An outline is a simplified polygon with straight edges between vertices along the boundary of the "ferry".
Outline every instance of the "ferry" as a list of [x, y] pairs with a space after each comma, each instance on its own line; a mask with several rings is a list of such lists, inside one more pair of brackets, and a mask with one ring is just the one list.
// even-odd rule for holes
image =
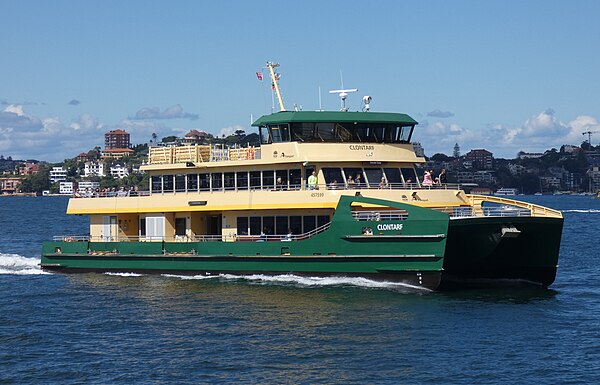
[[499, 188], [494, 194], [494, 195], [499, 196], [513, 196], [517, 195], [517, 189], [513, 188]]
[[150, 177], [150, 190], [129, 195], [74, 197], [69, 200], [67, 214], [90, 216], [89, 234], [58, 235], [42, 244], [41, 268], [59, 272], [110, 272], [167, 273], [197, 275], [244, 274], [363, 277], [375, 280], [399, 282], [428, 290], [442, 289], [448, 284], [482, 280], [514, 280], [549, 286], [555, 280], [563, 222], [562, 213], [550, 208], [500, 197], [468, 194], [456, 184], [422, 185], [414, 166], [426, 161], [416, 154], [411, 142], [418, 123], [406, 113], [372, 112], [367, 104], [362, 111], [348, 111], [344, 101], [350, 90], [337, 90], [343, 103], [341, 111], [286, 111], [278, 84], [277, 64], [267, 63], [281, 111], [261, 117], [253, 123], [260, 136], [261, 145], [230, 148], [211, 145], [188, 145], [150, 148], [147, 164], [141, 167]]

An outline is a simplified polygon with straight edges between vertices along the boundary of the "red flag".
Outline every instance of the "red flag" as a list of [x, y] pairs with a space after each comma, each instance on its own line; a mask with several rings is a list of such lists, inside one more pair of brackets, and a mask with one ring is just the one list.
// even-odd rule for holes
[[259, 81], [262, 81], [263, 80], [263, 76], [262, 72], [256, 72], [256, 75]]

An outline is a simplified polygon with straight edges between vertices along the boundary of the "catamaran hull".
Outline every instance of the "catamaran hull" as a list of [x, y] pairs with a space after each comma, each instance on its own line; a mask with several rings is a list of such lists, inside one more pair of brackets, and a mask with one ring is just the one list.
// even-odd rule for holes
[[555, 282], [563, 223], [563, 218], [531, 217], [486, 217], [482, 218], [474, 218], [454, 219], [450, 221], [443, 267], [443, 285], [491, 283], [486, 280], [516, 280], [548, 286]]
[[98, 255], [62, 254], [43, 255], [42, 268], [46, 270], [64, 273], [109, 272], [125, 272], [147, 274], [208, 275], [230, 274], [235, 275], [251, 275], [255, 274], [272, 275], [292, 274], [301, 276], [320, 277], [362, 277], [378, 281], [397, 282], [431, 290], [437, 289], [441, 280], [441, 269], [429, 270], [431, 264], [441, 265], [441, 257], [385, 257], [373, 256], [351, 257], [284, 257], [280, 256], [272, 257], [191, 256], [124, 255]]

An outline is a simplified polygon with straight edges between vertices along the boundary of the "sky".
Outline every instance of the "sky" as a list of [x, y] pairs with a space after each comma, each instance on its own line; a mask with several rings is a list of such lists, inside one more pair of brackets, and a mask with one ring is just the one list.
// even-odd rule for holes
[[339, 110], [340, 99], [327, 91], [343, 87], [360, 89], [347, 97], [347, 108], [360, 111], [362, 96], [372, 96], [371, 111], [405, 112], [419, 122], [412, 139], [422, 144], [428, 157], [436, 153], [451, 155], [456, 142], [463, 153], [483, 147], [498, 157], [514, 158], [519, 151], [540, 152], [566, 144], [580, 145], [590, 130], [592, 145], [600, 144], [600, 1], [593, 0], [383, 1], [152, 1], [0, 0], [0, 155], [17, 159], [33, 159], [59, 162], [104, 144], [104, 132], [120, 128], [130, 133], [132, 144], [147, 143], [155, 132], [159, 138], [172, 135], [183, 136], [192, 128], [223, 136], [240, 129], [255, 133], [250, 121], [273, 111], [270, 81], [259, 82], [255, 73], [262, 70], [267, 80], [266, 61], [279, 62], [280, 84], [286, 109], [319, 110]]

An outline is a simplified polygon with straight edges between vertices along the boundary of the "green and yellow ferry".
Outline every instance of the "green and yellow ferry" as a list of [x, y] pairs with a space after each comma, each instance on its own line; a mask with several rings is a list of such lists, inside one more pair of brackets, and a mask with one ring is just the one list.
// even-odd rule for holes
[[[555, 280], [563, 222], [561, 212], [537, 205], [499, 197], [468, 194], [457, 185], [445, 184], [423, 185], [417, 176], [415, 164], [425, 163], [425, 159], [416, 155], [411, 141], [417, 122], [407, 115], [398, 113], [333, 111], [285, 111], [281, 102], [281, 111], [260, 118], [252, 124], [258, 128], [262, 145], [256, 147], [234, 148], [206, 145], [190, 145], [150, 148], [148, 163], [141, 168], [150, 175], [150, 191], [124, 196], [70, 198], [67, 214], [90, 215], [90, 235], [61, 235], [43, 244], [41, 263], [42, 269], [63, 272], [125, 272], [217, 275], [222, 274], [291, 274], [311, 276], [355, 276], [399, 282], [434, 290], [443, 283], [487, 279], [504, 279], [525, 281], [547, 286]], [[278, 96], [281, 101], [276, 75], [271, 65], [270, 70]]]

